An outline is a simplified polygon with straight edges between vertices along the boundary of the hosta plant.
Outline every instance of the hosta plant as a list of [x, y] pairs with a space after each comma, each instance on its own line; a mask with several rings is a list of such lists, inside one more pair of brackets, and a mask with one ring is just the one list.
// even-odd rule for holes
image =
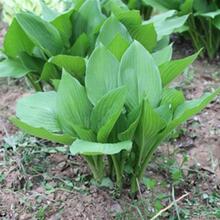
[[[187, 21], [186, 26], [183, 30], [182, 28], [184, 38], [185, 37], [190, 37], [195, 48], [197, 50], [204, 48], [209, 58], [211, 59], [215, 57], [220, 48], [220, 37], [219, 39], [220, 31], [220, 2], [217, 0], [210, 1], [208, 0], [188, 0], [180, 1], [172, 0], [168, 1], [154, 0], [142, 0], [147, 4], [161, 11], [174, 10], [178, 11], [179, 16], [190, 13], [190, 15]], [[188, 35], [185, 34], [185, 31], [187, 31]], [[200, 54], [203, 55], [203, 53]]]
[[[40, 92], [22, 98], [17, 102], [16, 115], [10, 119], [19, 128], [32, 135], [69, 146], [66, 152], [72, 155], [80, 155], [86, 160], [94, 178], [100, 183], [105, 176], [116, 182], [117, 187], [121, 189], [124, 182], [131, 185], [131, 190], [134, 194], [137, 190], [137, 183], [141, 181], [146, 167], [156, 149], [171, 131], [191, 117], [201, 111], [219, 93], [220, 89], [194, 100], [186, 100], [182, 91], [169, 86], [172, 81], [197, 57], [198, 53], [181, 60], [171, 60], [169, 53], [170, 49], [162, 50], [152, 56], [143, 45], [137, 41], [126, 42], [126, 36], [117, 44], [107, 47], [99, 43], [87, 61], [85, 79], [82, 83], [64, 69], [57, 91]], [[111, 28], [108, 36], [99, 37], [100, 41], [106, 42], [111, 34]]]
[[31, 11], [39, 15], [42, 13], [42, 5], [41, 3], [43, 2], [51, 8], [55, 9], [61, 12], [62, 11], [64, 10], [66, 6], [65, 3], [68, 1], [54, 0], [44, 0], [46, 1], [40, 0], [2, 0], [3, 8], [3, 20], [8, 23], [12, 23], [11, 22], [16, 13], [23, 11], [21, 10], [26, 10]]
[[[97, 0], [91, 0], [83, 1], [77, 0], [72, 8], [62, 13], [57, 13], [47, 8], [45, 13], [41, 16], [37, 16], [29, 12], [22, 12], [17, 14], [9, 27], [4, 39], [3, 48], [5, 59], [0, 64], [0, 77], [27, 77], [36, 91], [45, 91], [45, 84], [49, 84], [55, 90], [61, 77], [62, 68], [64, 68], [82, 83], [84, 82], [86, 63], [86, 58], [89, 57], [95, 46], [101, 43], [112, 50], [116, 50], [121, 44], [121, 54], [126, 46], [134, 39], [138, 41], [150, 52], [156, 52], [156, 50], [166, 48], [169, 42], [169, 35], [177, 28], [182, 26], [188, 16], [173, 18], [174, 12], [165, 13], [154, 17], [146, 23], [142, 22], [141, 16], [138, 10], [129, 10], [125, 4], [118, 5], [118, 1], [109, 0], [101, 3]], [[106, 15], [102, 13], [101, 9], [105, 10]], [[169, 23], [168, 27], [163, 26]], [[110, 10], [110, 14], [106, 9]]]

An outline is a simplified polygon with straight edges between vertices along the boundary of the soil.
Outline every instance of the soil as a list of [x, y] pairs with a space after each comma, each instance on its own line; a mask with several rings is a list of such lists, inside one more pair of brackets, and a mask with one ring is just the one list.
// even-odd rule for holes
[[[131, 201], [128, 188], [124, 190], [120, 199], [115, 196], [113, 190], [98, 187], [89, 183], [90, 174], [81, 158], [71, 158], [58, 154], [45, 154], [44, 158], [37, 154], [33, 156], [31, 150], [31, 146], [44, 146], [49, 143], [32, 138], [27, 139], [21, 133], [16, 143], [16, 149], [13, 149], [13, 144], [9, 144], [10, 136], [18, 132], [10, 123], [7, 118], [15, 113], [16, 100], [28, 91], [23, 80], [9, 80], [0, 85], [0, 219], [17, 219], [21, 220], [32, 219], [62, 219], [69, 220], [103, 219], [108, 220], [115, 219], [117, 214], [123, 211]], [[201, 188], [208, 194], [220, 186], [220, 99], [216, 98], [204, 111], [187, 122], [182, 128], [184, 130], [183, 134], [162, 146], [155, 155], [167, 154], [167, 149], [172, 150], [178, 149], [181, 152], [177, 154], [180, 162], [183, 157], [182, 151], [189, 153], [189, 161], [186, 168], [197, 166], [205, 178], [200, 180], [190, 174], [188, 181], [182, 188], [177, 190], [176, 194], [177, 198], [186, 192], [190, 192], [188, 200], [193, 199], [195, 186]], [[220, 70], [218, 62], [211, 64], [204, 60], [197, 60], [185, 75], [176, 81], [175, 86], [183, 86], [187, 98], [189, 99], [200, 96], [204, 92], [209, 91], [220, 86]], [[159, 182], [164, 178], [164, 174], [157, 169], [156, 162], [153, 162], [145, 175], [156, 177]], [[182, 57], [177, 45], [174, 57]], [[143, 197], [149, 198], [150, 193], [148, 190], [143, 190]], [[204, 215], [190, 219], [207, 219]], [[42, 170], [38, 170], [40, 165], [42, 165]], [[5, 153], [6, 146], [9, 150]], [[137, 215], [134, 219], [140, 219]], [[183, 208], [185, 204], [181, 203]]]

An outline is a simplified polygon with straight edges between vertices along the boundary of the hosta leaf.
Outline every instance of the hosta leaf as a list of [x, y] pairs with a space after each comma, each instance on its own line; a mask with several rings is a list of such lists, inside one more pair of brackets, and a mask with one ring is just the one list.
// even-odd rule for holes
[[200, 98], [190, 101], [186, 101], [182, 104], [178, 106], [175, 112], [173, 120], [168, 126], [166, 130], [163, 132], [169, 133], [169, 131], [170, 131], [182, 123], [187, 120], [194, 115], [198, 113], [208, 105], [220, 92], [220, 88], [215, 91], [216, 92], [211, 93], [207, 93], [205, 94]]
[[148, 51], [152, 51], [155, 47], [157, 43], [157, 34], [154, 27], [154, 24], [150, 23], [152, 24], [148, 24], [134, 25], [129, 28], [129, 31], [132, 37], [141, 43]]
[[21, 52], [26, 52], [30, 54], [32, 52], [34, 45], [32, 42], [21, 28], [18, 23], [16, 19], [17, 18], [14, 18], [5, 36], [4, 41], [4, 52], [9, 56], [14, 58]]
[[85, 155], [113, 155], [118, 153], [123, 150], [130, 151], [132, 147], [132, 143], [131, 141], [127, 141], [115, 143], [98, 143], [85, 141], [77, 139], [70, 147], [70, 151], [72, 155], [80, 154]]
[[67, 11], [62, 13], [62, 14], [58, 16], [54, 19], [51, 22], [51, 24], [55, 26], [58, 31], [59, 31], [63, 41], [64, 41], [67, 46], [69, 43], [70, 38], [72, 34], [73, 25], [72, 24], [71, 17], [73, 14], [74, 9], [71, 9]]
[[188, 14], [192, 12], [193, 8], [193, 6], [194, 0], [185, 0], [180, 7], [180, 15]]
[[81, 57], [76, 56], [62, 55], [56, 55], [58, 56], [51, 57], [49, 61], [50, 62], [56, 65], [61, 68], [63, 68], [69, 73], [75, 77], [79, 80], [83, 80], [82, 79], [84, 76], [86, 67], [85, 64], [85, 60]]
[[90, 57], [88, 61], [85, 80], [86, 87], [89, 99], [94, 104], [96, 104], [99, 99], [103, 96], [109, 91], [117, 87], [118, 83], [118, 73], [119, 63], [115, 56], [106, 48], [103, 46], [101, 46], [96, 48]]
[[165, 63], [160, 66], [159, 68], [163, 85], [164, 86], [166, 86], [168, 84], [180, 74], [196, 59], [199, 54], [201, 50], [200, 51], [192, 55], [182, 59], [177, 60], [173, 60]]
[[205, 17], [214, 19], [215, 17], [220, 15], [220, 9], [212, 12], [202, 13], [197, 13], [194, 15]]
[[112, 53], [113, 54], [116, 56], [119, 61], [120, 61], [121, 58], [125, 51], [129, 46], [129, 42], [125, 39], [122, 37], [120, 33], [118, 33], [108, 46], [108, 48]]
[[42, 11], [41, 9], [41, 14], [44, 20], [50, 21], [54, 19], [58, 16], [58, 12], [48, 7], [43, 0], [39, 0], [41, 7]]
[[147, 97], [151, 105], [154, 107], [159, 103], [161, 96], [162, 90], [162, 86], [159, 71], [152, 57], [148, 51], [139, 43], [136, 40], [126, 51], [123, 56], [121, 61], [120, 68], [120, 74], [119, 79], [120, 85], [126, 85], [130, 92], [128, 93], [126, 103], [130, 109], [134, 109], [141, 104], [144, 98]]
[[185, 99], [184, 95], [182, 91], [179, 91], [175, 89], [164, 89], [161, 101], [161, 105], [164, 104], [171, 104], [174, 111], [177, 107], [185, 101]]
[[53, 92], [39, 92], [29, 96], [22, 97], [22, 98], [18, 100], [16, 107], [16, 116], [22, 121], [33, 127], [38, 128], [43, 128], [51, 132], [60, 132], [61, 130], [58, 122], [56, 110], [56, 100], [57, 96], [55, 92], [51, 91]]
[[171, 9], [178, 9], [179, 5], [179, 0], [165, 0], [167, 1], [161, 0], [143, 0], [144, 3], [153, 7], [154, 8], [155, 8], [161, 11], [165, 11]]
[[170, 18], [162, 22], [158, 22], [154, 23], [157, 34], [157, 40], [161, 40], [162, 38], [163, 37], [169, 35], [174, 32], [175, 32], [175, 29], [177, 29], [183, 26], [185, 23], [188, 17], [188, 15], [184, 15], [184, 16]]
[[21, 62], [22, 61], [10, 59], [7, 59], [0, 62], [0, 77], [10, 77], [19, 78], [23, 76], [24, 76], [30, 72], [30, 70], [24, 66]]
[[160, 117], [160, 116], [152, 107], [147, 100], [144, 100], [143, 107], [142, 115], [141, 115], [139, 124], [137, 128], [136, 135], [136, 141], [139, 147], [140, 146], [141, 147], [140, 154], [141, 159], [146, 153], [149, 149], [148, 150], [148, 145], [157, 134], [160, 131], [166, 127], [166, 121]]
[[148, 20], [143, 23], [152, 23], [152, 22], [154, 23], [163, 22], [167, 20], [169, 18], [170, 18], [176, 14], [176, 11], [174, 10], [169, 10], [169, 11], [162, 13], [159, 14], [154, 16]]
[[171, 121], [173, 117], [173, 106], [172, 108], [171, 104], [165, 103], [166, 104], [161, 104], [159, 107], [154, 109], [156, 113], [158, 113], [161, 118], [167, 123]]
[[19, 57], [22, 62], [24, 66], [33, 72], [40, 73], [42, 70], [44, 65], [44, 61], [41, 59], [30, 55], [25, 52], [21, 52], [19, 55]]
[[59, 79], [60, 77], [60, 75], [53, 64], [46, 62], [43, 68], [41, 75], [40, 80], [43, 80], [49, 82], [54, 79]]
[[63, 44], [62, 40], [58, 31], [53, 25], [37, 16], [33, 14], [29, 13], [20, 13], [16, 15], [16, 18], [19, 24], [23, 30], [28, 36], [34, 44], [35, 44], [45, 51], [45, 52], [48, 56], [55, 55], [61, 52], [63, 48]]
[[76, 40], [70, 49], [69, 53], [71, 54], [69, 55], [78, 56], [85, 57], [88, 51], [90, 46], [89, 41], [89, 40], [88, 36], [84, 33], [80, 35]]
[[220, 30], [220, 15], [218, 16], [216, 16], [213, 21], [213, 25], [214, 24], [216, 28]]
[[91, 43], [92, 42], [93, 43], [95, 39], [94, 38], [95, 35], [99, 26], [101, 26], [101, 25], [105, 18], [101, 11], [100, 2], [97, 0], [86, 0], [81, 6], [78, 11], [74, 16], [73, 20], [74, 28], [74, 35], [75, 39], [79, 37], [82, 33], [86, 33], [89, 37]]
[[118, 137], [120, 141], [131, 140], [132, 140], [138, 125], [139, 121], [142, 111], [142, 106], [141, 106], [136, 109], [135, 109], [128, 114], [127, 123], [127, 128], [123, 131], [118, 134]]
[[136, 10], [119, 10], [121, 11], [114, 12], [114, 14], [118, 19], [121, 23], [122, 23], [128, 28], [134, 25], [140, 25], [142, 23], [142, 19], [140, 13], [140, 11]]
[[44, 139], [54, 142], [62, 144], [66, 144], [69, 145], [73, 143], [74, 139], [74, 137], [72, 137], [66, 134], [59, 134], [50, 132], [43, 128], [37, 128], [30, 125], [22, 121], [15, 117], [11, 117], [10, 120], [13, 124], [25, 132], [31, 135]]
[[166, 62], [171, 60], [172, 56], [172, 44], [171, 44], [166, 47], [160, 50], [153, 53], [152, 55], [155, 61], [158, 66]]
[[98, 134], [97, 138], [98, 142], [106, 142], [109, 135], [114, 126], [122, 111], [125, 101], [127, 91], [125, 87], [121, 87], [111, 91], [101, 98], [96, 105], [93, 110], [91, 116], [91, 125], [94, 131], [96, 131]]
[[100, 2], [102, 3], [102, 10], [103, 8], [105, 12], [108, 16], [109, 15], [112, 13], [118, 13], [122, 11], [127, 11], [128, 9], [127, 5], [125, 4], [124, 3], [122, 0], [106, 0], [108, 1], [104, 1]]
[[87, 97], [85, 89], [76, 79], [66, 72], [63, 72], [61, 81], [60, 81], [58, 90], [57, 95], [57, 111], [59, 120], [64, 132], [69, 134], [75, 136], [76, 132], [74, 128], [75, 127], [86, 128], [84, 129], [89, 128], [90, 122], [90, 114], [92, 106], [91, 105]]
[[97, 39], [97, 44], [101, 44], [100, 43], [107, 47], [112, 41], [115, 37], [116, 35], [120, 33], [120, 37], [121, 35], [126, 41], [131, 42], [132, 39], [131, 38], [127, 30], [123, 24], [119, 22], [115, 16], [112, 16], [106, 20], [103, 24], [100, 30], [100, 31], [99, 35]]

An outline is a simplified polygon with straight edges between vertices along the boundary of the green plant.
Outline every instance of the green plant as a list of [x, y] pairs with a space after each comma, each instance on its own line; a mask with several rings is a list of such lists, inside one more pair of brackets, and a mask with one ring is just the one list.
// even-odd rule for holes
[[51, 8], [62, 11], [65, 9], [65, 2], [67, 2], [68, 1], [54, 0], [47, 0], [43, 1], [39, 0], [2, 0], [3, 8], [3, 20], [8, 23], [12, 23], [11, 22], [16, 13], [23, 11], [21, 10], [26, 10], [31, 11], [39, 15], [42, 13], [42, 7], [41, 3], [44, 2]]
[[[183, 35], [183, 36], [190, 37], [195, 48], [197, 50], [204, 48], [209, 58], [209, 59], [213, 59], [216, 55], [219, 50], [220, 46], [219, 33], [220, 35], [220, 5], [219, 1], [215, 0], [211, 1], [207, 0], [189, 0], [179, 1], [173, 0], [167, 1], [155, 0], [157, 1], [147, 0], [142, 0], [147, 4], [161, 11], [172, 10], [177, 10], [179, 15], [180, 16], [191, 13], [187, 21], [187, 25], [179, 30]], [[205, 54], [201, 53], [201, 57]]]
[[[115, 27], [121, 27], [120, 22], [112, 15], [105, 22], [97, 39], [96, 47], [87, 61], [85, 78], [82, 83], [64, 69], [57, 91], [41, 92], [20, 99], [17, 104], [16, 115], [11, 120], [15, 125], [32, 135], [63, 144], [70, 145], [69, 150], [72, 155], [81, 154], [87, 162], [96, 181], [100, 182], [106, 176], [116, 181], [117, 188], [121, 189], [124, 179], [130, 180], [131, 190], [134, 194], [137, 190], [138, 184], [142, 179], [145, 169], [158, 146], [170, 132], [193, 115], [201, 111], [220, 91], [219, 89], [212, 93], [208, 93], [198, 99], [186, 101], [182, 91], [169, 87], [170, 82], [180, 74], [197, 57], [198, 53], [180, 60], [171, 60], [172, 47], [165, 48], [151, 55], [141, 43], [131, 40], [124, 28], [120, 29], [119, 34], [114, 35]], [[105, 156], [108, 158], [108, 166], [106, 166]], [[113, 36], [113, 42], [108, 40]]]
[[[78, 0], [74, 6], [67, 11], [58, 14], [45, 6], [45, 10], [41, 17], [28, 12], [22, 12], [16, 15], [5, 36], [3, 47], [5, 58], [0, 63], [0, 77], [13, 77], [17, 78], [26, 76], [36, 91], [45, 91], [45, 84], [49, 84], [53, 89], [57, 88], [61, 76], [62, 68], [64, 68], [82, 83], [84, 82], [86, 63], [86, 59], [92, 52], [96, 44], [102, 44], [114, 51], [116, 51], [121, 44], [120, 50], [116, 56], [121, 56], [124, 50], [131, 40], [135, 39], [141, 43], [145, 48], [151, 52], [155, 52], [160, 49], [166, 48], [169, 56], [169, 36], [177, 27], [181, 27], [188, 16], [177, 17], [173, 17], [174, 13], [165, 13], [155, 17], [143, 24], [139, 11], [133, 10], [129, 10], [125, 4], [118, 5], [118, 1], [109, 0], [101, 3], [97, 0], [87, 0], [82, 5], [82, 1]], [[101, 11], [101, 8], [109, 16], [109, 9], [112, 14], [110, 21]], [[164, 27], [164, 22], [171, 22], [168, 28]], [[108, 25], [113, 29], [106, 33], [103, 29], [108, 29]], [[97, 18], [94, 21], [93, 17]]]

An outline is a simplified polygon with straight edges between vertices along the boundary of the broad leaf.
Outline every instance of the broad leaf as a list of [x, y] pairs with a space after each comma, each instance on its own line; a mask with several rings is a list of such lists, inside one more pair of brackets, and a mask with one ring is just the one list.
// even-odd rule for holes
[[120, 33], [118, 33], [108, 46], [108, 48], [112, 53], [113, 54], [114, 54], [120, 62], [121, 58], [125, 51], [129, 46], [129, 42], [125, 39], [122, 37]]
[[107, 47], [109, 46], [109, 45], [116, 36], [118, 34], [123, 37], [126, 41], [131, 42], [132, 39], [131, 38], [127, 30], [123, 24], [119, 22], [115, 16], [112, 16], [106, 20], [103, 24], [100, 30], [99, 36], [98, 36], [97, 40], [97, 44], [101, 44], [100, 43]]
[[129, 31], [132, 37], [141, 43], [147, 50], [151, 52], [155, 47], [157, 43], [157, 34], [153, 23], [149, 24], [134, 25], [129, 28]]
[[61, 130], [57, 117], [56, 108], [56, 100], [57, 96], [55, 92], [51, 91], [52, 92], [39, 92], [32, 95], [26, 96], [18, 100], [16, 107], [16, 116], [22, 121], [33, 127], [38, 128], [43, 128], [51, 132], [60, 132]]
[[16, 15], [16, 18], [19, 24], [23, 30], [35, 45], [38, 46], [45, 51], [45, 52], [48, 56], [55, 55], [61, 52], [63, 48], [63, 44], [62, 40], [58, 31], [53, 25], [37, 16], [33, 14], [29, 13], [20, 13]]
[[56, 55], [58, 56], [51, 57], [48, 61], [56, 65], [61, 68], [63, 68], [68, 72], [79, 80], [82, 80], [84, 76], [86, 67], [85, 64], [85, 60], [81, 57], [76, 56], [62, 55]]
[[88, 0], [86, 0], [81, 6], [78, 11], [74, 16], [73, 20], [74, 28], [74, 38], [77, 39], [82, 33], [86, 33], [89, 37], [91, 43], [93, 43], [95, 40], [95, 35], [97, 31], [99, 26], [101, 25], [105, 18], [106, 17], [102, 14], [100, 6], [100, 2], [97, 0], [92, 0], [94, 1]]
[[90, 57], [88, 61], [85, 80], [86, 87], [88, 96], [91, 102], [95, 105], [99, 99], [103, 96], [109, 91], [117, 87], [118, 85], [118, 73], [119, 63], [115, 56], [106, 48], [103, 46], [101, 46], [96, 48]]
[[71, 9], [67, 11], [58, 16], [50, 22], [53, 24], [59, 32], [63, 41], [65, 42], [65, 45], [69, 45], [69, 41], [72, 34], [73, 25], [71, 19], [71, 15], [72, 17], [74, 9]]
[[89, 40], [88, 36], [84, 33], [80, 35], [76, 40], [70, 49], [69, 52], [70, 55], [77, 56], [85, 57], [88, 51], [90, 46], [89, 41]]
[[165, 86], [171, 82], [173, 80], [180, 74], [191, 64], [192, 64], [195, 59], [196, 59], [199, 54], [201, 50], [200, 51], [192, 55], [182, 59], [177, 60], [173, 60], [165, 63], [160, 66], [159, 68], [163, 85], [164, 86]]
[[119, 79], [120, 85], [126, 85], [130, 92], [128, 93], [126, 103], [129, 109], [134, 109], [141, 104], [144, 98], [147, 97], [150, 103], [153, 107], [157, 106], [160, 100], [162, 91], [162, 85], [159, 71], [150, 53], [139, 43], [136, 40], [126, 51], [122, 58], [120, 66], [120, 72]]
[[21, 62], [22, 61], [10, 59], [7, 59], [0, 62], [0, 77], [10, 77], [19, 78], [23, 76], [24, 76], [30, 72], [30, 70], [24, 66]]
[[171, 122], [170, 123], [164, 132], [164, 133], [168, 133], [173, 129], [182, 123], [187, 120], [194, 115], [198, 113], [208, 105], [220, 92], [220, 88], [215, 91], [216, 92], [211, 93], [207, 93], [205, 94], [200, 98], [190, 101], [186, 101], [177, 108], [175, 112], [173, 121]]
[[179, 91], [175, 89], [164, 89], [161, 101], [161, 105], [166, 104], [171, 104], [174, 111], [177, 107], [185, 101], [185, 99], [184, 95], [182, 91]]
[[37, 128], [30, 125], [22, 121], [15, 117], [11, 117], [10, 120], [13, 124], [25, 132], [31, 135], [44, 139], [54, 142], [62, 144], [66, 144], [69, 145], [73, 143], [74, 139], [74, 137], [72, 137], [66, 134], [59, 134], [50, 132], [47, 130], [43, 128]]
[[172, 44], [170, 44], [170, 45], [160, 50], [153, 53], [152, 55], [155, 61], [158, 66], [166, 62], [171, 60], [172, 56]]
[[109, 135], [114, 126], [122, 111], [125, 102], [126, 94], [127, 92], [125, 87], [123, 87], [111, 91], [101, 98], [96, 105], [93, 110], [91, 116], [91, 125], [94, 131], [98, 132], [97, 138], [98, 142], [106, 142]]
[[77, 139], [70, 147], [70, 151], [72, 155], [80, 154], [85, 155], [89, 155], [87, 156], [94, 155], [113, 155], [118, 153], [123, 150], [130, 151], [132, 147], [132, 143], [131, 141], [127, 141], [115, 143], [98, 143], [85, 141]]
[[140, 118], [140, 122], [137, 128], [136, 135], [136, 142], [140, 148], [140, 156], [139, 160], [144, 157], [148, 151], [149, 143], [151, 143], [152, 139], [154, 139], [158, 132], [165, 128], [166, 126], [166, 121], [160, 117], [160, 116], [152, 107], [146, 99], [143, 104], [143, 109], [142, 114]]
[[45, 80], [43, 81], [49, 82], [54, 79], [59, 79], [60, 77], [60, 75], [54, 65], [51, 63], [46, 62], [43, 68], [40, 78], [40, 80]]
[[30, 54], [32, 52], [34, 45], [32, 42], [21, 28], [18, 23], [16, 19], [17, 18], [14, 18], [5, 36], [4, 41], [4, 51], [7, 55], [8, 56], [15, 58], [16, 57], [22, 52], [26, 52]]
[[57, 95], [57, 112], [60, 123], [65, 133], [75, 136], [77, 127], [81, 127], [79, 128], [85, 129], [89, 128], [90, 122], [90, 114], [92, 107], [87, 97], [85, 89], [76, 79], [66, 72], [63, 72], [61, 81], [60, 81], [58, 90]]
[[128, 114], [127, 121], [126, 120], [127, 127], [126, 129], [118, 134], [118, 137], [120, 141], [131, 140], [133, 139], [135, 132], [137, 128], [142, 111], [142, 105], [139, 105], [141, 106], [136, 109], [135, 109]]

